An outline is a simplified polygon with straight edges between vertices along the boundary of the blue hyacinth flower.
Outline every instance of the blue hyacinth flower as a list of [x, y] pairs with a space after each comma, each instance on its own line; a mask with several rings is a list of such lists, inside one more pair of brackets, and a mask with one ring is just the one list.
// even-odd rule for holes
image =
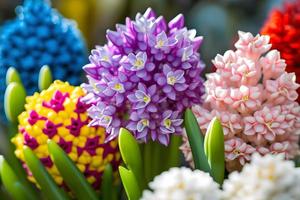
[[2, 102], [5, 89], [5, 77], [7, 69], [12, 66], [16, 68], [20, 74], [23, 83], [29, 95], [38, 90], [38, 75], [40, 68], [44, 65], [50, 66], [54, 79], [58, 79], [69, 82], [74, 85], [79, 85], [81, 82], [81, 71], [82, 67], [87, 61], [87, 50], [83, 39], [75, 23], [62, 17], [56, 10], [52, 8], [49, 2], [44, 0], [25, 0], [23, 5], [17, 9], [17, 15], [16, 19], [8, 23], [1, 28], [0, 41], [0, 89]]

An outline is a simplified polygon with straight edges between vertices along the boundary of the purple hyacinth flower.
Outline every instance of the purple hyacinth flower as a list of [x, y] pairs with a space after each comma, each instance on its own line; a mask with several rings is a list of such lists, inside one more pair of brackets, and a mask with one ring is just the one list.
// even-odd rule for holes
[[163, 68], [163, 74], [157, 74], [155, 77], [155, 79], [158, 85], [162, 86], [162, 89], [163, 91], [167, 96], [169, 98], [172, 100], [176, 100], [176, 93], [185, 91], [188, 87], [188, 86], [189, 85], [185, 84], [184, 71], [179, 69], [179, 70], [172, 71], [171, 67], [167, 66], [169, 65], [164, 65]]
[[178, 111], [174, 111], [168, 110], [164, 112], [162, 116], [162, 120], [160, 124], [160, 130], [165, 134], [176, 133], [180, 133], [182, 128], [181, 127], [182, 122], [183, 124], [183, 119], [177, 118], [179, 117], [179, 113]]
[[106, 140], [106, 141], [110, 141], [118, 135], [118, 133], [121, 123], [120, 119], [117, 117], [116, 112], [116, 107], [109, 105], [105, 105], [104, 103], [100, 102], [95, 105], [93, 105], [88, 109], [88, 113], [91, 118], [93, 119], [89, 124], [89, 126], [100, 126], [107, 129], [106, 130], [110, 135]]
[[133, 109], [138, 111], [139, 113], [143, 113], [145, 110], [152, 113], [157, 111], [156, 103], [159, 101], [159, 97], [156, 93], [157, 87], [156, 85], [153, 85], [148, 88], [143, 84], [141, 83], [138, 84], [138, 89], [133, 93], [132, 93], [127, 96], [129, 100], [129, 101], [133, 103]]
[[[144, 14], [138, 13], [134, 19], [126, 18], [126, 24], [117, 24], [115, 31], [107, 30], [107, 44], [101, 46], [97, 46], [91, 53], [90, 60], [90, 64], [83, 67], [89, 78], [89, 84], [82, 85], [87, 93], [83, 101], [93, 104], [88, 114], [93, 120], [91, 125], [100, 125], [106, 128], [107, 134], [112, 138], [118, 136], [117, 132], [121, 126], [128, 128], [137, 139], [144, 142], [150, 139], [154, 140], [166, 145], [169, 143], [170, 136], [174, 134], [181, 134], [182, 130], [177, 124], [180, 122], [185, 108], [201, 103], [201, 96], [203, 93], [203, 81], [200, 75], [204, 65], [200, 59], [200, 55], [198, 51], [203, 39], [202, 37], [196, 37], [196, 31], [187, 29], [184, 25], [184, 17], [180, 14], [168, 23], [163, 16], [156, 16], [152, 9], [149, 8]], [[104, 114], [104, 110], [109, 113], [111, 114]], [[168, 113], [172, 110], [172, 114]]]
[[130, 120], [126, 128], [127, 128], [135, 134], [134, 136], [139, 140], [146, 142], [147, 142], [148, 138], [148, 135], [156, 134], [156, 124], [154, 119], [153, 121], [153, 116], [151, 116], [151, 113], [144, 113], [140, 114], [137, 112], [132, 112], [130, 115]]

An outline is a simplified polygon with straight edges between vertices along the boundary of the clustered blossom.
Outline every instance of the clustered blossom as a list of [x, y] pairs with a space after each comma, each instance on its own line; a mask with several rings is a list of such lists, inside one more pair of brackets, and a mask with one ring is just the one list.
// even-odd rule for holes
[[120, 127], [125, 127], [130, 130], [137, 139], [144, 142], [150, 139], [158, 141], [166, 146], [169, 142], [170, 135], [182, 133], [181, 125], [183, 121], [182, 118], [182, 112], [186, 107], [190, 107], [201, 102], [201, 96], [203, 93], [203, 80], [199, 77], [204, 65], [200, 59], [199, 53], [197, 52], [202, 42], [202, 37], [196, 37], [196, 31], [187, 29], [184, 25], [184, 16], [180, 14], [168, 23], [165, 20], [162, 16], [156, 17], [155, 13], [149, 8], [143, 15], [138, 13], [134, 21], [127, 17], [125, 25], [119, 24], [116, 25], [116, 31], [107, 30], [107, 35], [108, 43], [103, 46], [97, 46], [91, 53], [90, 58], [90, 63], [83, 67], [90, 83], [81, 85], [86, 90], [87, 94], [83, 101], [94, 104], [88, 111], [89, 115], [92, 119], [90, 126], [98, 125], [106, 128], [108, 136], [107, 141], [117, 137]]
[[[300, 82], [300, 36], [299, 38], [300, 32], [300, 0], [294, 0], [292, 1], [286, 1], [284, 5], [281, 9], [275, 9], [270, 13], [269, 17], [262, 28], [261, 33], [270, 36], [270, 40], [273, 49], [280, 50], [282, 58], [286, 60], [287, 66], [287, 72], [296, 72], [297, 81]], [[300, 102], [300, 98], [298, 96], [298, 102]], [[300, 93], [300, 89], [298, 89], [298, 94]]]
[[[285, 70], [286, 65], [284, 60], [280, 58], [280, 53], [276, 50], [270, 50], [271, 46], [268, 36], [254, 36], [250, 33], [239, 32], [239, 40], [235, 43], [236, 51], [229, 50], [223, 55], [217, 55], [213, 62], [216, 68], [216, 72], [207, 75], [207, 81], [205, 82], [206, 92], [203, 106], [197, 105], [192, 108], [201, 130], [205, 133], [211, 120], [216, 116], [220, 119], [224, 131], [225, 141], [226, 166], [229, 171], [240, 169], [245, 163], [249, 161], [253, 153], [258, 152], [263, 155], [270, 153], [274, 154], [285, 153], [285, 158], [290, 159], [296, 156], [299, 152], [298, 144], [300, 129], [300, 107], [296, 100], [299, 97], [296, 91], [299, 87], [294, 73], [287, 73]], [[184, 138], [184, 142], [181, 148], [185, 155], [187, 161], [192, 162], [192, 158], [188, 140]]]
[[25, 162], [23, 151], [24, 145], [28, 146], [37, 156], [58, 185], [64, 187], [63, 179], [59, 173], [50, 156], [47, 146], [47, 140], [50, 139], [57, 143], [68, 155], [82, 173], [83, 173], [87, 180], [96, 190], [100, 188], [102, 174], [107, 163], [111, 164], [113, 168], [115, 177], [117, 175], [116, 171], [120, 162], [120, 155], [118, 148], [117, 141], [113, 140], [108, 143], [104, 143], [106, 136], [104, 127], [88, 127], [88, 123], [92, 120], [87, 116], [87, 110], [90, 105], [83, 103], [81, 100], [85, 93], [80, 87], [75, 87], [60, 81], [55, 81], [48, 89], [27, 98], [25, 106], [26, 110], [19, 115], [19, 131], [12, 140], [16, 147], [15, 154], [22, 162], [24, 168], [27, 172], [29, 180], [35, 183], [37, 183]]
[[234, 172], [230, 174], [228, 180], [225, 180], [223, 187], [223, 200], [230, 200], [251, 199], [260, 200], [295, 200], [299, 199], [300, 195], [299, 184], [300, 186], [300, 169], [295, 167], [293, 161], [286, 161], [283, 159], [283, 155], [267, 155], [262, 157], [258, 154], [254, 154], [252, 160], [250, 164], [246, 164], [241, 172]]
[[63, 18], [61, 14], [51, 7], [50, 1], [42, 0], [24, 0], [22, 5], [17, 10], [17, 17], [6, 25], [1, 27], [0, 40], [0, 86], [1, 102], [3, 102], [3, 96], [5, 89], [5, 77], [7, 69], [12, 66], [17, 69], [28, 93], [31, 95], [37, 90], [39, 70], [44, 65], [48, 65], [53, 73], [54, 79], [64, 80], [76, 85], [81, 83], [80, 75], [82, 66], [87, 62], [87, 50], [85, 46], [84, 41], [74, 21]]
[[152, 191], [148, 190], [144, 190], [141, 200], [188, 200], [192, 199], [203, 200], [219, 200], [221, 197], [221, 192], [219, 189], [219, 185], [215, 182], [213, 180], [210, 175], [199, 170], [192, 171], [192, 170], [188, 168], [183, 167], [181, 168], [172, 168], [168, 171], [164, 172], [161, 174], [155, 177], [153, 181], [149, 183], [149, 186]]

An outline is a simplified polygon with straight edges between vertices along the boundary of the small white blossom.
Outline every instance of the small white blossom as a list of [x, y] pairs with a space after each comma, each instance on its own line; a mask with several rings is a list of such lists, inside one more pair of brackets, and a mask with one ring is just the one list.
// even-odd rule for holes
[[221, 196], [221, 192], [217, 183], [214, 182], [212, 178], [208, 174], [198, 170], [193, 171], [188, 168], [183, 167], [181, 168], [172, 168], [168, 171], [164, 172], [161, 174], [155, 177], [153, 182], [150, 182], [149, 186], [152, 191], [147, 190], [143, 192], [143, 196], [140, 200], [219, 200]]
[[267, 155], [263, 157], [256, 153], [252, 158], [252, 162], [250, 164], [246, 164], [241, 172], [234, 172], [229, 175], [229, 179], [225, 181], [223, 187], [224, 191], [223, 195], [225, 200], [295, 200], [300, 200], [300, 168], [295, 168], [293, 161], [285, 161], [283, 155]]

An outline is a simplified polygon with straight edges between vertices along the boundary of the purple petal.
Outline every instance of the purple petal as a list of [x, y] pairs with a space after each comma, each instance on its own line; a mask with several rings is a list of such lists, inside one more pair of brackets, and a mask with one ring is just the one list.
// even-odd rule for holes
[[178, 15], [174, 18], [168, 23], [168, 27], [171, 29], [175, 28], [179, 29], [183, 27], [184, 25], [184, 16], [181, 14]]
[[153, 18], [157, 17], [156, 16], [155, 12], [150, 8], [149, 8], [145, 11], [144, 16], [144, 17], [148, 19]]
[[158, 76], [156, 82], [157, 80], [158, 85], [162, 86], [166, 84], [167, 82], [165, 77], [160, 75]]
[[203, 37], [201, 36], [194, 38], [193, 43], [193, 49], [194, 51], [198, 51], [199, 48], [202, 43], [203, 39]]
[[160, 134], [158, 137], [159, 142], [164, 145], [167, 146], [168, 146], [169, 142], [169, 135], [164, 135]]
[[108, 30], [107, 31], [107, 37], [111, 42], [117, 46], [122, 46], [123, 42], [123, 40], [120, 34], [120, 33], [114, 31]]
[[151, 96], [156, 93], [157, 86], [154, 84], [155, 85], [151, 85], [148, 89], [148, 92], [150, 96]]
[[172, 122], [173, 126], [180, 126], [183, 122], [183, 120], [181, 119], [174, 119], [176, 120], [172, 120]]
[[169, 65], [165, 64], [163, 67], [163, 72], [166, 76], [171, 70], [171, 69]]
[[147, 73], [145, 70], [140, 70], [136, 72], [136, 74], [139, 78], [143, 78], [146, 77]]
[[172, 92], [167, 93], [168, 98], [170, 98], [172, 100], [176, 100], [176, 95], [174, 91], [170, 91]]
[[174, 86], [176, 90], [181, 92], [182, 91], [186, 90], [189, 86], [186, 84], [175, 84]]
[[136, 94], [132, 94], [132, 93], [128, 95], [127, 94], [127, 99], [128, 97], [129, 101], [133, 102], [137, 102], [138, 100], [135, 95]]
[[107, 87], [103, 92], [105, 95], [110, 97], [114, 95], [115, 93], [115, 91]]
[[146, 70], [149, 72], [153, 71], [155, 68], [155, 64], [151, 62], [149, 63], [147, 63], [146, 66]]
[[138, 114], [136, 113], [138, 112], [132, 112], [130, 115], [130, 119], [134, 121], [137, 121], [139, 118]]
[[152, 112], [153, 113], [158, 111], [156, 106], [153, 104], [151, 104], [147, 106], [147, 111]]
[[169, 85], [167, 85], [163, 87], [163, 92], [166, 93], [170, 93], [172, 91], [172, 87]]

